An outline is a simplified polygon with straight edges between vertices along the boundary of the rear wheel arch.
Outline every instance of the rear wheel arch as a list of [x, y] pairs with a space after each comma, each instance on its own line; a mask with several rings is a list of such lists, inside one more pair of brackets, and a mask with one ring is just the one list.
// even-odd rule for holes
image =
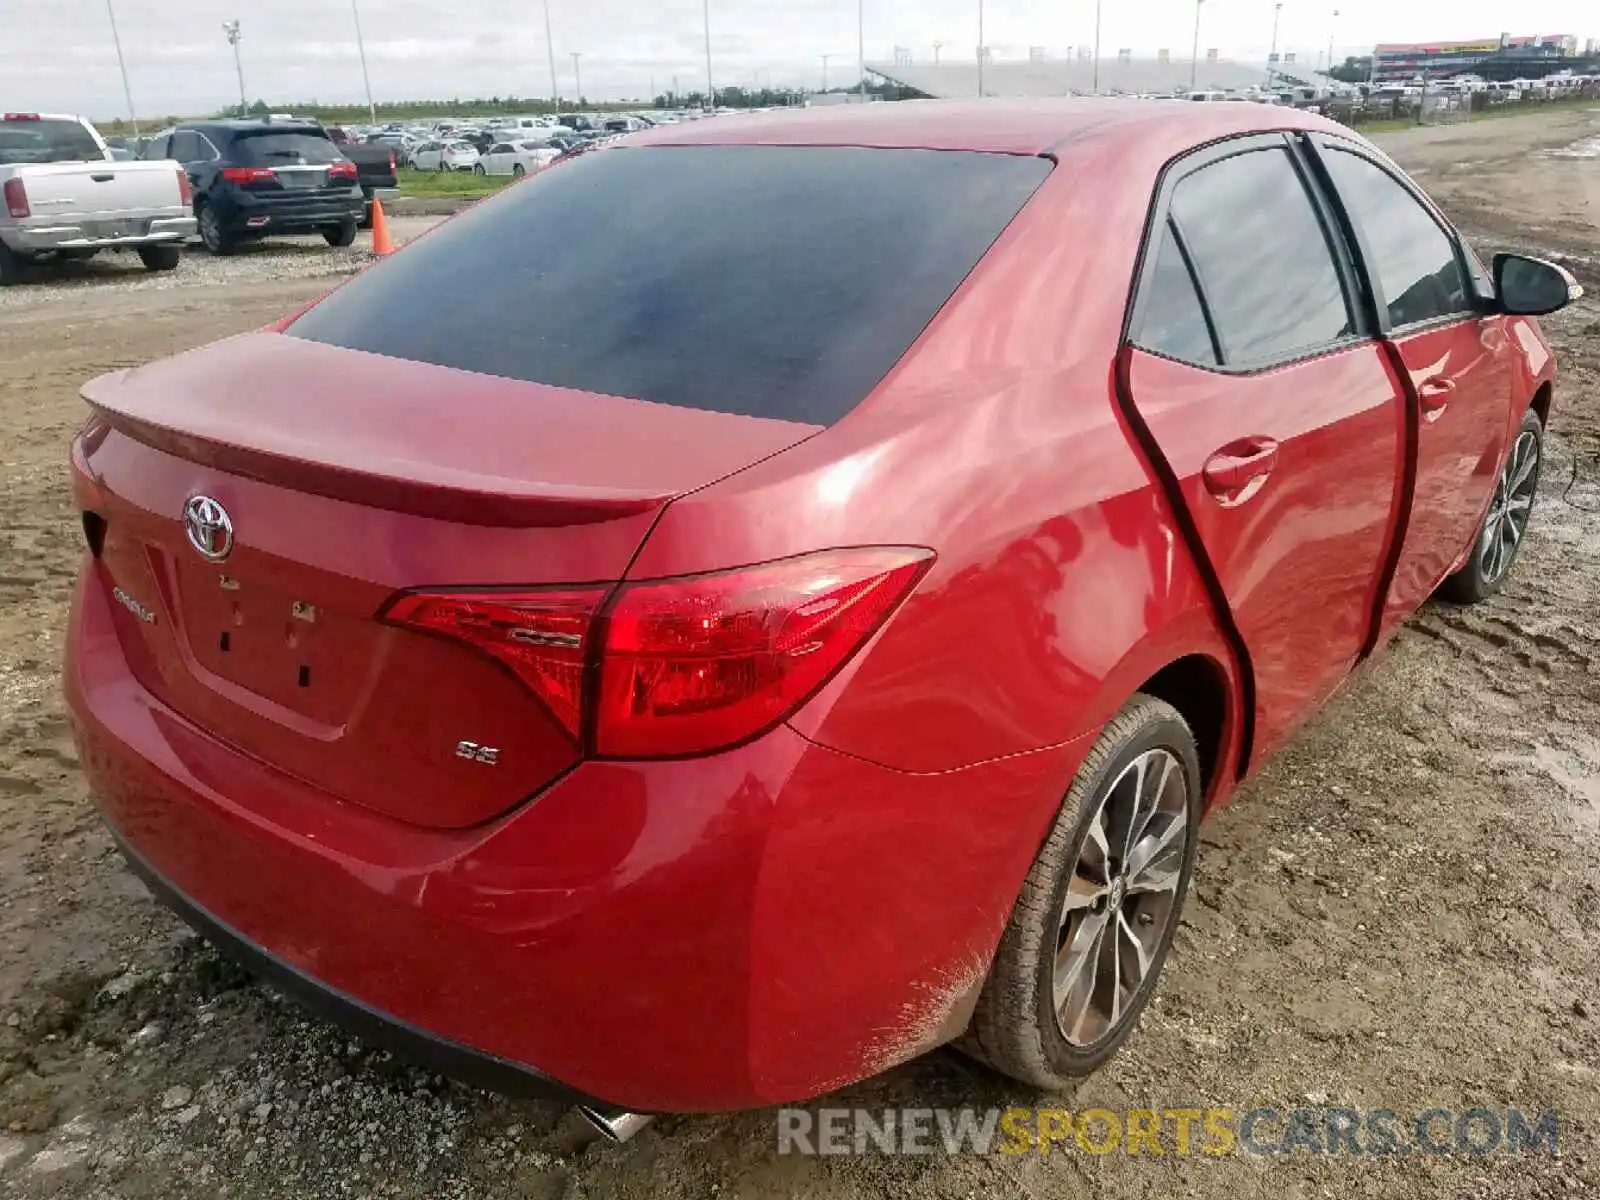
[[1539, 418], [1541, 425], [1548, 429], [1550, 412], [1553, 399], [1553, 384], [1547, 380], [1540, 384], [1534, 394], [1530, 403], [1530, 408]]
[[1135, 691], [1167, 702], [1182, 715], [1194, 735], [1198, 754], [1203, 792], [1209, 798], [1213, 793], [1219, 768], [1225, 762], [1234, 723], [1230, 718], [1231, 696], [1228, 675], [1220, 663], [1207, 655], [1191, 654], [1170, 662], [1142, 683]]

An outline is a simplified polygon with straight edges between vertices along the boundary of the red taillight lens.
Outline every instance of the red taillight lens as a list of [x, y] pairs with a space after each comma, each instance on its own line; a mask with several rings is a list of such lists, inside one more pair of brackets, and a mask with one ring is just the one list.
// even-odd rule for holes
[[225, 167], [221, 173], [223, 179], [232, 183], [246, 184], [256, 182], [273, 181], [277, 178], [270, 168], [260, 167]]
[[330, 179], [356, 179], [358, 175], [357, 167], [353, 162], [344, 161], [332, 163], [328, 171]]
[[623, 584], [597, 621], [610, 587], [509, 592], [465, 591], [401, 594], [380, 615], [390, 623], [450, 638], [494, 657], [517, 676], [577, 740], [582, 733], [587, 688], [599, 687], [588, 744], [598, 755], [615, 758], [677, 757], [708, 753], [747, 741], [789, 716], [853, 656], [901, 602], [933, 561], [933, 552], [922, 548], [864, 548], [829, 551], [719, 573]]
[[518, 592], [405, 593], [392, 600], [381, 617], [388, 622], [450, 638], [488, 654], [512, 671], [542, 702], [576, 741], [580, 732], [584, 668], [588, 636], [593, 615], [609, 588]]
[[20, 177], [5, 181], [3, 192], [7, 210], [11, 218], [30, 218], [31, 211], [24, 182]]
[[397, 157], [394, 151], [392, 149], [389, 153], [389, 169], [392, 174], [397, 168]]
[[187, 207], [192, 203], [192, 185], [186, 170], [179, 168], [176, 173], [178, 182], [181, 204]]
[[718, 574], [625, 585], [606, 613], [593, 748], [602, 756], [639, 758], [698, 754], [728, 747], [760, 733], [792, 713], [860, 648], [909, 591], [932, 560], [931, 550], [870, 547], [826, 552]]

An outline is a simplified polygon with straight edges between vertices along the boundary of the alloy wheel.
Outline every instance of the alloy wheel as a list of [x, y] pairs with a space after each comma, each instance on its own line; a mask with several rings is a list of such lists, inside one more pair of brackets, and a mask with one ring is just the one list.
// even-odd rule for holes
[[1539, 439], [1532, 430], [1524, 430], [1519, 435], [1503, 469], [1483, 527], [1482, 571], [1485, 584], [1493, 584], [1505, 575], [1519, 548], [1529, 522], [1537, 484], [1540, 454]]
[[1060, 918], [1054, 966], [1052, 1001], [1061, 1035], [1073, 1046], [1089, 1048], [1111, 1036], [1151, 976], [1151, 967], [1178, 909], [1178, 893], [1190, 831], [1187, 775], [1176, 754], [1157, 747], [1137, 756], [1100, 795], [1098, 807], [1088, 824], [1067, 889]]

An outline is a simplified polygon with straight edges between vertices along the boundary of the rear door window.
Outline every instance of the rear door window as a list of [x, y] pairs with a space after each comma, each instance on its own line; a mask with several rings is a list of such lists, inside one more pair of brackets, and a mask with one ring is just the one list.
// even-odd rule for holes
[[493, 375], [676, 405], [820, 424], [834, 423], [870, 392], [969, 273], [1047, 175], [1051, 165], [1042, 158], [978, 153], [821, 147], [697, 146], [611, 149], [578, 157], [460, 215], [380, 267], [355, 278], [292, 324], [288, 333], [323, 343]]
[[1145, 286], [1145, 301], [1137, 345], [1178, 361], [1207, 366], [1218, 366], [1218, 359], [1208, 321], [1188, 265], [1180, 249], [1170, 219], [1164, 226], [1154, 271]]
[[1347, 299], [1325, 231], [1288, 150], [1273, 148], [1239, 153], [1200, 169], [1177, 184], [1170, 210], [1190, 254], [1228, 365], [1261, 365], [1293, 359], [1336, 343], [1352, 334], [1352, 322]]
[[198, 135], [191, 131], [179, 131], [172, 136], [170, 155], [174, 160], [184, 163], [194, 162], [202, 158], [202, 144]]
[[240, 164], [274, 167], [305, 164], [326, 165], [338, 160], [338, 150], [327, 137], [319, 132], [269, 131], [247, 131], [235, 134], [232, 153]]

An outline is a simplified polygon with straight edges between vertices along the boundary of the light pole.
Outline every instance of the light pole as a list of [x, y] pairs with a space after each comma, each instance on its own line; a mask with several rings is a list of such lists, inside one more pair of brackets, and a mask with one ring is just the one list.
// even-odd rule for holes
[[552, 91], [552, 99], [558, 114], [561, 106], [559, 84], [556, 66], [550, 13], [549, 0], [544, 0], [544, 11], [547, 45], [548, 61]]
[[364, 40], [359, 15], [358, 0], [352, 0], [352, 8], [365, 88], [369, 107], [369, 116], [372, 124], [376, 125], [376, 114], [364, 46]]
[[583, 103], [583, 91], [581, 85], [581, 67], [580, 62], [583, 52], [570, 52], [574, 63], [576, 92], [576, 103], [580, 108]]
[[1330, 31], [1326, 64], [1326, 70], [1331, 89], [1334, 50], [1337, 22], [1341, 13], [1337, 9], [1332, 12], [1333, 21], [1330, 26]]
[[1275, 73], [1279, 31], [1283, 2], [1274, 4], [1274, 19], [1272, 39], [1267, 66], [1266, 83], [1270, 89]]
[[107, 7], [115, 49], [118, 59], [130, 119], [135, 139], [141, 135], [132, 99], [130, 84], [122, 50], [113, 7], [112, 0], [107, 0]]
[[984, 71], [986, 52], [984, 42], [984, 9], [983, 0], [978, 0], [977, 90], [979, 99], [984, 96]]
[[1092, 90], [1097, 96], [1099, 91], [1099, 72], [1101, 52], [1102, 8], [1101, 0], [1096, 0], [1094, 48], [1093, 55]]
[[865, 72], [864, 39], [864, 0], [858, 0], [858, 64], [861, 101], [866, 103], [867, 93], [867, 81]]
[[242, 36], [241, 23], [238, 18], [223, 23], [223, 28], [228, 41], [233, 49], [241, 99], [241, 116], [248, 114], [248, 104], [242, 72], [242, 67], [239, 46]]
[[836, 55], [830, 53], [825, 53], [820, 56], [822, 60], [822, 85], [821, 92], [827, 93], [827, 81], [828, 61]]
[[934, 64], [936, 68], [939, 64], [940, 54], [943, 42], [939, 41], [933, 42], [934, 58]]
[[1204, 0], [1196, 0], [1196, 6], [1192, 55], [1191, 84], [1191, 91], [1195, 91], [1197, 87], [1198, 63], [1198, 52], [1200, 36], [1201, 18]]
[[707, 78], [707, 107], [714, 112], [716, 107], [716, 101], [712, 70], [711, 35], [709, 17], [709, 0], [704, 0], [703, 9], [704, 34]]

